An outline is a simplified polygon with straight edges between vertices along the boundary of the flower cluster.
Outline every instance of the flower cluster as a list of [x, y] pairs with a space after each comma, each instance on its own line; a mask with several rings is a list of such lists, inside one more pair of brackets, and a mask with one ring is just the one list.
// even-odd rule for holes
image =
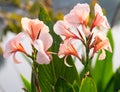
[[[37, 19], [22, 18], [21, 23], [24, 31], [18, 34], [12, 39], [9, 41], [8, 42], [6, 45], [4, 56], [6, 58], [7, 58], [12, 54], [13, 54], [13, 58], [16, 63], [17, 63], [21, 62], [17, 59], [16, 60], [16, 56], [15, 56], [17, 52], [21, 52], [28, 56], [29, 57], [33, 58], [31, 59], [35, 58], [33, 56], [36, 52], [37, 49], [36, 60], [36, 62], [40, 64], [46, 64], [50, 63], [50, 62], [52, 58], [50, 54], [50, 52], [46, 51], [51, 47], [53, 40], [50, 34], [49, 35], [49, 30], [48, 26], [47, 26], [41, 21]], [[32, 51], [32, 55], [28, 54], [26, 50], [25, 49], [25, 48], [22, 43], [22, 40], [25, 38], [23, 37], [28, 37], [30, 40], [30, 44], [33, 49]]]
[[[61, 36], [63, 40], [63, 41], [60, 45], [59, 51], [58, 52], [58, 56], [61, 58], [65, 57], [64, 61], [67, 66], [66, 59], [69, 55], [72, 55], [76, 57], [84, 64], [83, 59], [87, 58], [85, 59], [87, 60], [93, 58], [94, 54], [101, 50], [102, 50], [102, 52], [98, 59], [104, 59], [105, 57], [105, 52], [104, 50], [112, 51], [111, 48], [109, 41], [104, 31], [103, 32], [104, 29], [108, 30], [110, 27], [108, 23], [107, 19], [103, 14], [101, 7], [97, 4], [95, 4], [94, 9], [94, 17], [92, 21], [90, 20], [89, 19], [90, 13], [90, 9], [89, 5], [85, 3], [86, 4], [77, 4], [70, 12], [70, 13], [64, 16], [64, 20], [60, 20], [55, 23], [54, 28], [55, 33]], [[14, 61], [17, 63], [19, 63], [15, 56], [17, 52], [21, 52], [30, 57], [33, 59], [34, 53], [36, 56], [36, 62], [40, 64], [49, 64], [52, 58], [52, 57], [50, 54], [52, 53], [47, 50], [51, 47], [53, 40], [50, 34], [49, 33], [49, 28], [41, 21], [37, 19], [22, 18], [21, 23], [24, 31], [20, 33], [15, 37], [8, 42], [5, 49], [4, 57], [9, 57], [12, 53], [13, 55]], [[26, 36], [30, 38], [31, 47], [33, 48], [32, 55], [28, 54], [21, 42], [24, 37]], [[86, 54], [83, 58], [83, 54], [81, 54], [77, 51], [76, 44], [77, 43], [81, 43], [82, 41], [82, 45], [85, 47], [86, 51]]]
[[[89, 19], [90, 13], [90, 9], [89, 5], [85, 3], [86, 4], [77, 4], [70, 12], [70, 13], [64, 16], [64, 20], [60, 20], [55, 23], [54, 28], [55, 33], [59, 35], [63, 38], [63, 42], [60, 45], [60, 46], [59, 50], [58, 55], [60, 58], [65, 56], [65, 60], [67, 56], [72, 55], [76, 57], [83, 63], [85, 62], [82, 62], [84, 58], [86, 58], [86, 60], [91, 59], [94, 55], [96, 53], [101, 50], [103, 51], [99, 57], [101, 60], [105, 58], [105, 52], [104, 50], [112, 51], [111, 48], [109, 41], [104, 31], [103, 31], [104, 29], [108, 30], [110, 27], [108, 23], [107, 19], [103, 14], [101, 7], [96, 3], [94, 7], [94, 17], [92, 21], [92, 23]], [[82, 57], [84, 56], [82, 54], [80, 55], [75, 45], [75, 43], [76, 41], [78, 45], [79, 44], [78, 40], [82, 42], [82, 43], [85, 47], [86, 51], [86, 57]], [[89, 53], [93, 52], [92, 53], [92, 54]], [[65, 61], [66, 63], [66, 60]]]

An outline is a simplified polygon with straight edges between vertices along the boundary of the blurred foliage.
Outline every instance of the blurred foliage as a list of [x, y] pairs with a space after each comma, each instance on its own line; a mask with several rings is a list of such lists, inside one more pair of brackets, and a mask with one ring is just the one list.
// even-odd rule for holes
[[[5, 34], [9, 31], [16, 33], [18, 33], [22, 31], [21, 25], [21, 21], [20, 23], [22, 17], [24, 17], [37, 18], [39, 13], [39, 10], [41, 6], [45, 8], [45, 9], [49, 14], [52, 20], [55, 21], [59, 19], [62, 19], [63, 18], [63, 14], [60, 12], [59, 12], [56, 14], [54, 14], [51, 7], [52, 5], [52, 0], [37, 0], [33, 1], [29, 0], [21, 1], [23, 0], [11, 0], [5, 1], [7, 0], [1, 0], [0, 2], [1, 2], [0, 6], [1, 5], [9, 9], [7, 10], [1, 9], [0, 12], [0, 20], [1, 18], [4, 22], [1, 23], [4, 25], [3, 33]], [[10, 11], [8, 10], [12, 8], [12, 9], [14, 10]], [[22, 11], [20, 14], [19, 11]]]
[[10, 4], [15, 6], [19, 6], [21, 2], [21, 0], [0, 0], [1, 4], [7, 4], [5, 5]]

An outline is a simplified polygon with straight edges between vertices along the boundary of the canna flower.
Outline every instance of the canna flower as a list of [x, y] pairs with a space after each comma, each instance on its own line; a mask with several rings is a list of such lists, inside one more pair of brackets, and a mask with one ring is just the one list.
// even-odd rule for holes
[[92, 44], [93, 48], [94, 48], [93, 53], [95, 53], [99, 51], [100, 50], [102, 50], [102, 54], [100, 55], [99, 59], [104, 59], [105, 57], [105, 51], [103, 50], [106, 50], [112, 52], [112, 51], [109, 40], [106, 36], [101, 30], [100, 32], [99, 32], [96, 34], [95, 35], [94, 40]]
[[49, 35], [49, 30], [48, 26], [47, 26], [41, 21], [37, 19], [22, 18], [21, 22], [22, 24], [22, 26], [25, 32], [28, 34], [32, 41], [32, 45], [35, 47], [38, 52], [36, 57], [37, 61], [36, 62], [40, 64], [49, 64], [52, 58], [52, 56], [50, 54], [51, 52], [46, 51], [51, 47], [53, 40], [50, 34]]
[[80, 58], [73, 44], [72, 43], [73, 40], [71, 39], [68, 39], [64, 40], [64, 42], [60, 44], [60, 46], [58, 54], [59, 58], [63, 58], [65, 55], [65, 57], [64, 61], [67, 66], [69, 66], [66, 62], [66, 58], [70, 55], [76, 56], [76, 57], [80, 59]]
[[81, 24], [83, 25], [87, 25], [87, 24], [89, 17], [90, 10], [89, 5], [85, 3], [86, 4], [77, 4], [70, 12], [70, 13], [65, 16], [64, 19], [68, 22], [73, 25], [78, 26]]
[[102, 9], [99, 4], [95, 4], [94, 11], [95, 9], [95, 17], [92, 24], [91, 29], [97, 26], [98, 27], [105, 27], [103, 28], [109, 29], [110, 27], [108, 22], [106, 16], [103, 15]]
[[7, 58], [11, 55], [13, 54], [13, 58], [15, 62], [16, 63], [20, 63], [19, 60], [17, 60], [15, 56], [17, 52], [21, 52], [27, 54], [24, 48], [25, 47], [23, 47], [21, 42], [25, 35], [22, 31], [21, 33], [20, 33], [17, 35], [12, 39], [7, 42], [3, 56], [6, 58]]
[[30, 37], [32, 41], [36, 41], [34, 40], [38, 39], [39, 35], [41, 31], [48, 32], [49, 32], [49, 28], [41, 21], [37, 19], [31, 19], [24, 17], [26, 18], [22, 18], [21, 23], [24, 30]]
[[42, 64], [49, 64], [52, 58], [53, 57], [49, 54], [52, 53], [47, 51], [51, 46], [53, 42], [53, 40], [50, 34], [48, 33], [41, 33], [39, 37], [39, 39], [35, 40], [33, 44], [33, 45], [37, 50], [38, 51], [37, 56], [37, 63]]

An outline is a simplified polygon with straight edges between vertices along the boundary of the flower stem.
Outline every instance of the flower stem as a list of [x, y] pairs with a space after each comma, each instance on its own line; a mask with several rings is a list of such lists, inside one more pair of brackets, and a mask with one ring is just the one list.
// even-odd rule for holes
[[85, 76], [87, 74], [88, 76], [88, 72], [90, 76], [91, 64], [91, 58], [89, 58], [90, 49], [89, 48], [89, 40], [86, 44], [86, 62], [84, 66], [85, 66]]
[[31, 58], [33, 61], [32, 69], [32, 73], [33, 79], [32, 80], [36, 89], [36, 92], [41, 92], [39, 84], [38, 80], [39, 82], [38, 77], [38, 72], [37, 74], [38, 70], [37, 72], [38, 68], [38, 63], [37, 65], [36, 60], [37, 50], [34, 48], [33, 47], [34, 51], [32, 55], [32, 58]]
[[37, 92], [41, 92], [40, 89], [37, 78], [36, 74], [34, 72], [33, 77], [34, 85], [35, 85]]

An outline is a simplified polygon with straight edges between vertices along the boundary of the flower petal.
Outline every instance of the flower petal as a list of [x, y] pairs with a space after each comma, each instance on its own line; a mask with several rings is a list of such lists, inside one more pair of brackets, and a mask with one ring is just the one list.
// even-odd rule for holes
[[33, 45], [38, 51], [42, 49], [44, 49], [44, 47], [42, 42], [39, 38], [38, 40], [35, 40], [33, 44]]
[[53, 42], [52, 36], [48, 33], [41, 33], [39, 37], [39, 38], [42, 42], [44, 47], [44, 50], [47, 51], [51, 46]]
[[65, 57], [63, 56], [73, 55], [77, 57], [79, 57], [79, 56], [75, 48], [72, 43], [72, 39], [67, 39], [63, 42], [65, 43], [61, 43], [60, 46], [59, 50], [58, 55], [60, 58]]
[[105, 49], [111, 52], [112, 51], [109, 40], [103, 31], [98, 31], [100, 32], [95, 32], [94, 35], [94, 40], [92, 44], [94, 44], [94, 52], [97, 52], [98, 50]]
[[54, 29], [55, 33], [62, 36], [66, 36], [67, 38], [72, 37], [74, 37], [75, 39], [76, 35], [74, 33], [70, 31], [69, 23], [68, 25], [67, 22], [61, 21], [57, 21], [55, 25], [54, 24]]
[[43, 49], [42, 49], [38, 51], [37, 58], [37, 63], [42, 64], [49, 64], [51, 60], [47, 54], [45, 53]]
[[44, 26], [43, 22], [37, 19], [31, 19], [24, 17], [26, 18], [22, 18], [21, 23], [24, 30], [31, 38], [34, 42], [35, 38], [36, 40], [38, 36], [40, 31], [41, 31]]
[[70, 23], [74, 25], [85, 24], [86, 26], [87, 23], [90, 11], [89, 5], [85, 3], [86, 4], [77, 4], [70, 12], [70, 13], [65, 16], [64, 19]]
[[22, 32], [20, 33], [13, 38], [7, 42], [3, 56], [6, 58], [7, 58], [13, 53], [17, 52], [18, 51], [26, 53], [26, 52], [21, 43], [21, 42], [25, 35], [24, 32]]
[[51, 60], [49, 56], [49, 54], [47, 54], [47, 53], [44, 49], [44, 45], [42, 41], [39, 39], [33, 42], [35, 43], [33, 43], [34, 47], [38, 50], [37, 57], [37, 61], [36, 62], [40, 64], [49, 64]]
[[103, 27], [107, 29], [111, 28], [110, 27], [110, 26], [107, 20], [106, 16], [103, 15], [102, 8], [100, 7], [101, 6], [96, 3], [94, 8], [95, 12], [95, 17], [92, 24], [92, 28], [91, 29], [94, 27], [99, 26], [99, 27]]
[[95, 16], [96, 15], [99, 13], [101, 15], [103, 15], [102, 9], [100, 5], [96, 3], [94, 8], [95, 12]]

